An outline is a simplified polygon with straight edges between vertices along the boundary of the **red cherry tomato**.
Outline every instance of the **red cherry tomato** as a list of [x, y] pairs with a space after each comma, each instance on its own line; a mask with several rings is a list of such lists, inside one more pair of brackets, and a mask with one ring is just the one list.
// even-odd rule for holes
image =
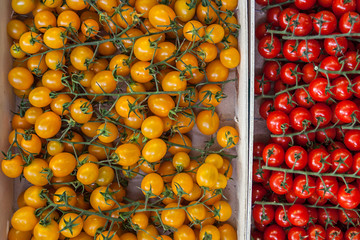
[[346, 100], [352, 97], [353, 93], [351, 90], [351, 83], [347, 78], [343, 77], [338, 77], [331, 82], [331, 91], [333, 95], [332, 97], [337, 100], [342, 101], [342, 100]]
[[351, 11], [355, 11], [356, 9], [356, 0], [345, 0], [347, 1], [341, 0], [333, 0], [332, 5], [332, 10], [336, 16], [340, 16], [346, 13], [347, 12]]
[[275, 213], [274, 208], [272, 205], [256, 205], [253, 207], [252, 214], [254, 221], [260, 224], [267, 225], [271, 223], [273, 221]]
[[295, 8], [288, 7], [290, 8], [285, 8], [279, 15], [279, 24], [282, 29], [288, 28], [289, 21], [291, 18], [292, 17], [299, 13], [299, 11]]
[[293, 99], [293, 97], [290, 93], [286, 92], [280, 94], [275, 97], [273, 105], [274, 105], [274, 109], [277, 111], [281, 111], [287, 113], [285, 114], [289, 114], [295, 107], [295, 102], [291, 99]]
[[332, 12], [324, 10], [325, 11], [321, 11], [315, 14], [315, 16], [313, 19], [313, 27], [316, 33], [323, 35], [328, 35], [334, 32], [336, 28], [337, 24], [337, 20], [335, 15]]
[[327, 176], [322, 176], [322, 177], [317, 179], [316, 184], [316, 191], [317, 195], [323, 198], [328, 199], [332, 198], [332, 197], [337, 195], [338, 190], [339, 186], [336, 178], [335, 177]]
[[285, 58], [290, 61], [298, 61], [299, 59], [298, 53], [297, 49], [299, 49], [298, 46], [298, 41], [296, 40], [288, 40], [283, 43], [283, 48], [282, 52]]
[[295, 177], [293, 184], [293, 190], [295, 194], [298, 198], [304, 199], [308, 198], [315, 193], [315, 181], [313, 177], [309, 176], [301, 175], [299, 175]]
[[301, 71], [300, 66], [294, 63], [287, 63], [281, 67], [280, 76], [281, 79], [283, 83], [290, 85], [294, 85], [301, 80]]
[[280, 79], [280, 72], [281, 66], [279, 62], [273, 61], [266, 61], [263, 68], [263, 73], [266, 79], [270, 80], [271, 81], [276, 81]]
[[295, 204], [291, 206], [288, 211], [288, 217], [291, 224], [298, 227], [302, 227], [306, 226], [309, 220], [309, 214], [307, 208], [304, 206], [299, 204]]
[[344, 148], [339, 148], [341, 149], [337, 149], [332, 152], [330, 157], [332, 165], [331, 166], [332, 170], [337, 173], [344, 173], [348, 171], [351, 167], [353, 162], [352, 155], [348, 150]]
[[[327, 53], [332, 56], [336, 56], [336, 57], [344, 55], [348, 48], [348, 42], [347, 38], [343, 37], [336, 37], [332, 38], [326, 38], [324, 41], [324, 46], [326, 53]], [[339, 33], [335, 33], [333, 34], [337, 34]]]
[[340, 206], [346, 209], [353, 209], [357, 207], [359, 205], [360, 201], [360, 192], [357, 187], [353, 186], [355, 185], [348, 184], [348, 186], [344, 185], [339, 188], [337, 196], [337, 199]]
[[275, 212], [275, 216], [274, 218], [276, 223], [280, 226], [284, 228], [292, 226], [291, 225], [291, 224], [287, 216], [288, 216], [288, 212], [289, 206], [278, 206]]
[[287, 235], [288, 239], [289, 240], [293, 240], [306, 239], [306, 235], [307, 235], [306, 231], [302, 228], [298, 227], [292, 227], [289, 231]]
[[319, 67], [321, 71], [321, 76], [322, 74], [325, 78], [327, 76], [331, 79], [337, 78], [340, 75], [336, 73], [328, 73], [323, 71], [338, 71], [341, 69], [341, 65], [339, 62], [338, 58], [333, 56], [328, 56], [322, 60]]
[[297, 105], [301, 107], [308, 108], [312, 107], [314, 105], [314, 101], [311, 98], [307, 87], [303, 87], [305, 88], [300, 88], [295, 91], [295, 95], [294, 95]]
[[311, 171], [316, 172], [322, 173], [327, 172], [327, 171], [330, 167], [331, 162], [330, 157], [330, 155], [326, 150], [322, 149], [314, 149], [309, 152], [308, 161], [308, 165]]
[[291, 127], [295, 130], [297, 131], [301, 131], [308, 128], [311, 124], [311, 116], [312, 118], [310, 111], [305, 108], [301, 107], [298, 107], [291, 111], [291, 112], [289, 116], [290, 122]]
[[331, 108], [327, 105], [323, 103], [317, 103], [310, 109], [311, 117], [311, 121], [314, 126], [324, 127], [330, 123], [332, 116], [332, 112]]
[[275, 224], [274, 224], [267, 227], [264, 232], [264, 240], [285, 240], [286, 237], [285, 232], [281, 227]]
[[312, 62], [316, 60], [320, 56], [321, 48], [321, 47], [318, 41], [316, 40], [311, 39], [309, 40], [304, 40], [300, 41], [300, 42], [297, 49], [297, 55], [300, 59], [301, 60], [305, 62]]
[[347, 148], [352, 151], [360, 151], [360, 130], [350, 130], [345, 133], [344, 142]]
[[268, 117], [271, 111], [272, 112], [274, 109], [274, 101], [272, 99], [268, 99], [264, 101], [263, 101], [260, 106], [259, 111], [259, 113], [264, 120], [266, 120]]
[[283, 149], [280, 145], [271, 143], [266, 146], [263, 151], [262, 157], [267, 166], [276, 167], [280, 166], [284, 161], [284, 154], [285, 154]]
[[339, 21], [339, 29], [341, 33], [359, 33], [360, 31], [360, 15], [356, 12], [346, 12], [346, 13], [342, 15]]
[[345, 100], [338, 103], [335, 108], [335, 113], [337, 118], [341, 121], [345, 123], [349, 123], [353, 122], [355, 118], [360, 119], [360, 112], [358, 107], [353, 101], [347, 100]]
[[324, 102], [328, 100], [330, 97], [331, 96], [328, 90], [329, 86], [328, 85], [328, 81], [324, 78], [317, 78], [310, 83], [309, 88], [309, 93], [313, 100], [320, 102]]
[[267, 128], [274, 134], [281, 134], [287, 130], [289, 128], [290, 122], [288, 115], [281, 111], [274, 111], [270, 113], [267, 119]]
[[280, 53], [281, 49], [281, 43], [279, 39], [275, 36], [264, 36], [260, 41], [258, 45], [258, 50], [261, 56], [268, 59], [273, 58], [274, 58]]
[[292, 174], [282, 172], [278, 171], [273, 171], [270, 178], [269, 183], [270, 181], [270, 187], [272, 191], [279, 195], [283, 195], [285, 194], [292, 188], [293, 182]]
[[290, 19], [290, 26], [289, 28], [292, 33], [297, 36], [305, 36], [309, 34], [312, 30], [312, 21], [309, 15], [308, 15], [304, 13], [299, 13], [295, 15]]
[[308, 159], [308, 155], [305, 149], [299, 146], [293, 146], [288, 149], [285, 154], [285, 162], [287, 166], [291, 169], [298, 170], [304, 169], [307, 165]]
[[337, 240], [343, 240], [343, 237], [344, 235], [340, 228], [339, 228], [335, 226], [329, 226], [326, 231], [326, 239]]

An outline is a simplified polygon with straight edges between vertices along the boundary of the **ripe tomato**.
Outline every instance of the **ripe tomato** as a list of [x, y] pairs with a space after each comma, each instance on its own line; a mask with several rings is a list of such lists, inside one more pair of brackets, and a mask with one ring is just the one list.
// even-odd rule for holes
[[38, 220], [35, 214], [35, 208], [27, 206], [26, 206], [17, 210], [13, 215], [11, 219], [11, 224], [14, 229], [25, 232], [28, 231], [32, 231], [37, 223], [38, 223]]
[[305, 36], [309, 34], [313, 28], [312, 23], [310, 16], [304, 13], [299, 13], [297, 14], [296, 14], [292, 17], [291, 18], [289, 22], [290, 24], [289, 30], [295, 35], [298, 36]]
[[229, 149], [235, 147], [239, 140], [239, 135], [238, 131], [234, 128], [229, 126], [224, 126], [218, 130], [216, 138], [217, 139], [217, 143], [223, 148], [227, 148]]
[[174, 20], [176, 16], [176, 15], [173, 9], [168, 6], [161, 4], [159, 4], [154, 6], [149, 10], [148, 17], [151, 24], [153, 26], [157, 29], [162, 30], [166, 30], [171, 28], [171, 24]]
[[264, 240], [285, 240], [286, 238], [285, 231], [279, 226], [275, 224], [274, 224], [267, 227], [266, 228], [264, 232]]
[[299, 176], [295, 177], [293, 187], [294, 194], [299, 198], [305, 199], [310, 197], [310, 196], [314, 194], [315, 190], [315, 181], [313, 177], [309, 176], [301, 175], [297, 175]]
[[264, 149], [262, 155], [262, 157], [265, 162], [267, 166], [276, 167], [280, 166], [284, 161], [284, 151], [282, 147], [280, 145], [276, 144], [268, 144]]
[[252, 214], [254, 221], [260, 224], [267, 225], [271, 223], [274, 219], [275, 214], [274, 207], [271, 205], [258, 205], [258, 204], [254, 206], [252, 210]]
[[328, 76], [331, 79], [337, 78], [339, 75], [340, 74], [334, 73], [328, 73], [325, 71], [338, 71], [341, 69], [341, 65], [336, 57], [332, 56], [328, 56], [322, 60], [319, 67], [321, 71], [320, 71], [322, 76], [323, 75], [324, 77]]
[[315, 5], [316, 1], [317, 0], [295, 0], [295, 6], [301, 10], [308, 10], [310, 9]]
[[316, 60], [320, 55], [321, 47], [318, 41], [310, 39], [311, 40], [302, 40], [298, 45], [297, 51], [297, 55], [299, 58], [301, 60], [305, 62], [312, 62]]
[[332, 5], [332, 10], [336, 16], [340, 16], [349, 11], [355, 11], [356, 9], [356, 1], [354, 0], [347, 1], [337, 0], [333, 0]]
[[339, 186], [337, 181], [335, 177], [327, 176], [322, 176], [322, 177], [317, 179], [316, 184], [316, 193], [321, 197], [327, 199], [329, 199], [336, 195], [338, 191]]
[[270, 113], [267, 119], [267, 128], [274, 134], [283, 134], [289, 128], [290, 124], [290, 120], [288, 116], [284, 112], [280, 111], [274, 111]]
[[[63, 236], [73, 238], [79, 235], [82, 230], [83, 226], [83, 222], [82, 217], [75, 213], [68, 213], [64, 215], [63, 215], [60, 220], [59, 223], [59, 227], [58, 225], [60, 231]], [[72, 223], [73, 225], [70, 229], [68, 228], [67, 227], [69, 223]]]
[[18, 154], [10, 159], [4, 158], [1, 162], [1, 169], [2, 171], [7, 177], [12, 178], [16, 178], [20, 176], [22, 174], [23, 170], [24, 161], [23, 160]]
[[292, 188], [293, 182], [292, 174], [281, 172], [277, 172], [273, 171], [270, 177], [270, 187], [272, 191], [279, 195], [283, 195], [285, 194]]
[[258, 161], [256, 159], [253, 163], [253, 181], [256, 182], [262, 183], [263, 182], [267, 182], [270, 176], [270, 171], [268, 170], [264, 170], [262, 167], [266, 164], [262, 161]]
[[258, 50], [261, 56], [267, 59], [275, 58], [280, 52], [281, 50], [281, 43], [279, 39], [275, 36], [264, 36], [260, 41], [258, 45]]
[[287, 238], [288, 236], [288, 240], [296, 240], [301, 239], [305, 237], [306, 237], [307, 232], [306, 234], [306, 232], [303, 228], [297, 227], [293, 227], [288, 231]]
[[320, 238], [321, 238], [325, 239], [326, 235], [326, 232], [324, 228], [320, 225], [311, 225], [307, 230], [308, 239], [310, 240], [314, 240]]
[[330, 87], [327, 80], [324, 78], [318, 78], [310, 82], [309, 89], [309, 93], [312, 99], [313, 99], [319, 102], [323, 102], [327, 101], [330, 97], [331, 96], [328, 90], [326, 90]]
[[84, 123], [88, 122], [91, 118], [93, 113], [93, 108], [90, 102], [87, 100], [83, 98], [78, 98], [71, 104], [70, 108], [70, 112], [71, 116], [76, 122], [80, 123]]
[[360, 203], [360, 191], [354, 185], [348, 184], [349, 185], [344, 185], [339, 188], [337, 195], [337, 200], [340, 206], [347, 209], [352, 209], [357, 207]]
[[325, 10], [323, 11], [321, 11], [315, 14], [315, 16], [313, 19], [313, 26], [316, 33], [320, 33], [323, 35], [328, 35], [334, 32], [336, 28], [337, 21], [336, 17], [332, 12]]
[[353, 122], [355, 118], [360, 119], [360, 114], [358, 106], [352, 101], [348, 100], [345, 100], [338, 103], [335, 108], [335, 113], [337, 118], [341, 121], [345, 123], [349, 123]]

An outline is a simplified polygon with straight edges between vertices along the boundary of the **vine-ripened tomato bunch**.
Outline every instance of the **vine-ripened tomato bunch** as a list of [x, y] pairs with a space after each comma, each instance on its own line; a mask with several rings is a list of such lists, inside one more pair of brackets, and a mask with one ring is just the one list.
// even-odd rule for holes
[[[14, 59], [13, 68], [9, 71], [8, 80], [19, 100], [19, 109], [13, 116], [8, 148], [1, 163], [2, 172], [9, 178], [24, 178], [30, 185], [17, 199], [18, 208], [11, 218], [11, 228], [8, 235], [8, 240], [52, 240], [63, 239], [86, 240], [152, 240], [198, 240], [237, 240], [235, 229], [227, 222], [232, 214], [231, 206], [223, 196], [223, 191], [232, 175], [233, 169], [231, 160], [236, 157], [230, 150], [239, 142], [239, 134], [233, 126], [221, 126], [217, 107], [226, 96], [223, 90], [225, 84], [236, 80], [228, 77], [240, 63], [240, 55], [237, 49], [238, 26], [234, 11], [237, 7], [237, 1], [231, 0], [212, 1], [208, 0], [50, 0], [11, 0], [14, 15], [7, 25], [8, 34], [13, 41], [10, 52]], [[195, 144], [203, 148], [193, 147], [190, 134], [203, 134], [207, 142]], [[140, 196], [126, 194], [129, 188], [134, 192], [138, 187]], [[131, 180], [137, 177], [139, 184]]]
[[255, 94], [259, 100], [259, 114], [265, 121], [270, 134], [270, 139], [267, 143], [254, 142], [253, 185], [253, 208], [254, 230], [252, 234], [254, 239], [278, 240], [283, 239], [360, 239], [360, 108], [360, 70], [358, 38], [360, 34], [360, 0], [296, 0], [292, 1], [274, 0], [256, 0], [257, 6], [263, 8], [266, 18], [265, 22], [258, 25], [256, 29], [256, 36], [258, 40], [258, 51], [265, 60], [261, 74], [255, 77]]

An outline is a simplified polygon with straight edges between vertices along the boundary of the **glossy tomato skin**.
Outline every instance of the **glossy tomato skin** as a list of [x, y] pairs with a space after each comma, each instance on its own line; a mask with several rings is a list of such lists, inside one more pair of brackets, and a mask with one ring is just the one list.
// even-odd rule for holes
[[358, 227], [351, 227], [345, 232], [344, 239], [347, 240], [359, 240], [360, 238], [360, 228]]
[[308, 129], [311, 124], [311, 113], [306, 108], [298, 107], [291, 111], [291, 112], [289, 116], [290, 120], [290, 124], [292, 128], [296, 131], [301, 131], [305, 129]]
[[340, 228], [339, 228], [335, 226], [329, 226], [326, 231], [326, 237], [327, 239], [338, 240], [342, 240], [344, 235]]
[[330, 167], [331, 162], [330, 159], [330, 155], [326, 150], [322, 149], [315, 149], [309, 152], [308, 162], [308, 165], [311, 171], [316, 172], [320, 172], [322, 173], [327, 172]]
[[360, 222], [359, 216], [358, 216], [356, 211], [352, 210], [348, 210], [346, 209], [343, 211], [339, 211], [339, 221], [343, 224], [351, 223], [351, 222], [355, 224], [356, 225], [358, 225]]
[[[338, 57], [344, 55], [348, 48], [348, 42], [347, 38], [343, 37], [336, 37], [332, 38], [328, 38], [324, 40], [324, 44], [325, 50], [329, 55]], [[335, 32], [334, 34], [336, 34]]]
[[295, 0], [295, 6], [299, 9], [304, 10], [308, 10], [310, 9], [315, 5], [316, 1], [317, 0]]
[[252, 203], [254, 203], [256, 201], [261, 201], [265, 195], [266, 195], [267, 191], [262, 185], [258, 184], [253, 184], [252, 189]]
[[[286, 173], [278, 171], [280, 172], [272, 172], [270, 179], [270, 187], [272, 191], [279, 195], [283, 195], [287, 193], [292, 187], [293, 183], [293, 178], [292, 174], [287, 173], [285, 179], [285, 174]], [[284, 182], [285, 180], [285, 184], [281, 184]]]
[[270, 113], [267, 119], [267, 128], [274, 134], [281, 134], [286, 131], [289, 127], [290, 123], [290, 120], [288, 116], [284, 112], [280, 111], [274, 111]]
[[288, 216], [290, 221], [292, 225], [299, 227], [303, 227], [304, 226], [308, 223], [309, 219], [309, 214], [307, 208], [304, 206], [299, 204], [295, 204], [291, 206], [288, 211]]
[[301, 80], [301, 71], [300, 66], [294, 63], [287, 63], [283, 65], [280, 72], [280, 77], [283, 83], [290, 85], [294, 85]]
[[285, 58], [290, 61], [298, 61], [299, 59], [298, 53], [296, 48], [298, 44], [296, 40], [288, 40], [284, 42], [283, 47], [283, 53]]
[[267, 166], [276, 167], [280, 166], [284, 161], [284, 151], [282, 147], [280, 145], [271, 143], [273, 144], [269, 144], [264, 148], [262, 156]]
[[332, 152], [330, 157], [332, 165], [331, 166], [332, 170], [338, 173], [344, 173], [348, 171], [352, 165], [353, 162], [352, 155], [348, 150], [344, 148], [339, 148], [341, 149], [337, 149]]
[[295, 107], [295, 104], [292, 99], [293, 99], [293, 96], [289, 93], [287, 91], [276, 96], [274, 100], [274, 107], [276, 111], [281, 111], [287, 113], [285, 114], [289, 114]]
[[330, 123], [332, 115], [332, 111], [330, 107], [326, 104], [322, 103], [317, 103], [310, 109], [311, 117], [312, 115], [311, 121], [314, 126], [324, 127]]
[[279, 39], [275, 36], [264, 36], [260, 41], [258, 45], [258, 50], [261, 56], [267, 59], [274, 58], [280, 53], [281, 49], [281, 43]]
[[344, 185], [339, 188], [337, 196], [337, 199], [340, 206], [346, 209], [353, 209], [357, 207], [359, 205], [360, 201], [360, 192], [357, 187], [353, 186], [355, 185], [348, 184], [348, 186]]
[[260, 142], [254, 142], [253, 145], [253, 156], [256, 157], [261, 157], [264, 149], [266, 145], [264, 143]]
[[291, 225], [291, 224], [287, 217], [288, 216], [288, 212], [289, 206], [278, 206], [275, 212], [275, 216], [274, 218], [276, 223], [280, 226], [284, 228], [292, 226]]
[[273, 221], [275, 213], [274, 208], [272, 205], [263, 205], [265, 206], [259, 205], [255, 205], [253, 208], [252, 213], [254, 221], [260, 224], [268, 225], [269, 224]]
[[342, 1], [344, 0], [333, 0], [332, 5], [332, 10], [333, 12], [336, 16], [340, 16], [349, 11], [355, 11], [356, 9], [356, 0]]
[[353, 157], [353, 161], [352, 170], [354, 173], [357, 173], [357, 175], [360, 175], [360, 153], [356, 153]]
[[[313, 19], [313, 26], [316, 33], [320, 33], [323, 35], [328, 35], [334, 32], [336, 28], [337, 22], [336, 16], [331, 12], [326, 10], [324, 10], [315, 14], [315, 16]], [[322, 19], [323, 21], [319, 20]]]
[[270, 112], [274, 110], [274, 101], [272, 99], [268, 99], [268, 100], [263, 101], [260, 106], [259, 109], [259, 113], [261, 117], [265, 120], [267, 119], [270, 113]]
[[255, 160], [253, 163], [253, 181], [256, 182], [261, 183], [265, 182], [269, 179], [270, 175], [270, 171], [268, 170], [263, 169], [263, 166], [266, 164], [262, 161]]
[[287, 235], [288, 240], [297, 240], [305, 238], [307, 233], [306, 232], [303, 228], [297, 227], [292, 227], [289, 231]]
[[255, 82], [254, 86], [255, 94], [257, 95], [268, 94], [271, 89], [271, 83], [272, 82], [268, 81], [261, 76], [256, 76], [255, 78]]
[[352, 151], [360, 151], [360, 130], [357, 130], [353, 129], [355, 130], [350, 130], [345, 133], [344, 142], [347, 148]]
[[288, 27], [289, 21], [293, 16], [299, 13], [298, 9], [289, 7], [290, 8], [285, 8], [279, 15], [279, 24], [282, 29], [284, 29]]
[[328, 176], [324, 176], [320, 179], [319, 177], [316, 181], [316, 194], [323, 198], [328, 199], [333, 198], [331, 197], [336, 196], [339, 187], [337, 179], [334, 177]]
[[304, 13], [298, 13], [291, 18], [290, 23], [290, 28], [289, 28], [292, 33], [297, 36], [305, 36], [309, 34], [312, 30], [313, 26], [312, 25], [312, 21], [309, 15], [308, 15]]
[[258, 25], [255, 31], [255, 35], [258, 40], [259, 40], [266, 36], [270, 35], [270, 33], [268, 33], [268, 30], [274, 30], [274, 26], [270, 23], [265, 22], [267, 23], [263, 23], [259, 25]]
[[317, 74], [314, 69], [315, 65], [314, 63], [308, 63], [303, 66], [302, 70], [303, 76], [302, 74], [302, 79], [305, 83], [309, 83], [316, 78]]
[[[328, 56], [322, 60], [319, 67], [320, 67], [320, 69], [331, 71], [338, 71], [341, 69], [341, 65], [339, 62], [338, 58], [337, 58], [334, 56]], [[327, 76], [331, 79], [337, 78], [340, 75], [336, 73], [329, 73], [321, 72], [321, 76], [322, 74], [325, 78]]]
[[317, 78], [317, 79], [312, 80], [309, 86], [309, 93], [312, 99], [319, 102], [323, 102], [327, 101], [330, 97], [331, 96], [329, 92], [327, 91], [328, 87], [328, 81], [324, 78]]
[[299, 175], [295, 177], [293, 185], [293, 190], [295, 195], [299, 198], [305, 199], [310, 197], [310, 196], [314, 194], [315, 190], [315, 181], [313, 177], [309, 176], [306, 177], [305, 175]]
[[326, 232], [324, 228], [320, 225], [311, 225], [308, 229], [307, 231], [308, 237], [309, 240], [315, 240], [320, 238], [321, 239], [325, 239], [326, 237]]
[[350, 87], [351, 82], [344, 77], [340, 77], [335, 79], [331, 82], [332, 87], [331, 90], [331, 91], [333, 94], [333, 98], [340, 101], [345, 100], [346, 100], [352, 97], [353, 94], [351, 90], [351, 85]]
[[281, 227], [275, 224], [267, 227], [264, 232], [264, 240], [285, 240], [286, 237], [285, 232]]
[[[321, 208], [322, 209], [318, 209], [318, 222], [323, 226], [327, 225], [326, 224], [326, 223], [330, 226], [336, 226], [337, 222], [338, 224], [339, 217], [338, 210], [336, 209], [326, 209], [326, 212], [325, 209]], [[330, 204], [329, 206], [331, 206]]]
[[266, 19], [268, 23], [270, 23], [275, 27], [279, 26], [279, 15], [281, 12], [281, 8], [279, 7], [272, 7], [274, 8], [270, 8], [267, 12]]
[[358, 119], [360, 119], [360, 113], [359, 108], [353, 101], [347, 100], [345, 100], [338, 103], [335, 108], [335, 113], [337, 118], [341, 121], [345, 123], [349, 123], [353, 122], [355, 116]]
[[300, 88], [295, 91], [294, 98], [297, 105], [301, 107], [308, 108], [312, 107], [314, 105], [314, 101], [311, 98], [309, 92], [308, 94], [308, 89], [307, 87], [305, 88]]
[[293, 146], [288, 149], [285, 154], [285, 162], [287, 166], [291, 169], [298, 170], [304, 169], [307, 165], [308, 159], [308, 155], [305, 149], [299, 146]]
[[264, 63], [263, 71], [265, 78], [271, 81], [276, 81], [280, 79], [280, 73], [281, 65], [279, 62], [273, 61], [268, 61]]
[[299, 58], [301, 60], [305, 62], [312, 62], [316, 60], [320, 55], [321, 47], [318, 41], [316, 40], [311, 39], [306, 41], [304, 40], [300, 41], [297, 51], [297, 55]]

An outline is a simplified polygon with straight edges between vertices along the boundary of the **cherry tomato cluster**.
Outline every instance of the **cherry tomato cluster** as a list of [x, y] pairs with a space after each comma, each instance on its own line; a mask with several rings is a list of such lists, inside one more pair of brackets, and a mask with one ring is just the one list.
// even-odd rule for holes
[[265, 121], [270, 134], [270, 140], [266, 143], [254, 142], [253, 183], [253, 208], [254, 230], [252, 234], [254, 239], [278, 240], [283, 239], [337, 239], [341, 240], [360, 239], [360, 107], [360, 69], [358, 36], [360, 36], [360, 1], [354, 0], [256, 0], [257, 5], [262, 8], [266, 15], [266, 22], [258, 25], [256, 29], [256, 37], [258, 41], [258, 51], [265, 60], [261, 74], [255, 77], [255, 94], [259, 100], [259, 114]]
[[[223, 90], [225, 84], [237, 81], [228, 77], [240, 63], [237, 38], [238, 26], [234, 11], [238, 6], [235, 0], [65, 0], [11, 0], [14, 16], [8, 24], [7, 31], [13, 42], [10, 52], [14, 59], [13, 67], [8, 74], [8, 80], [18, 98], [19, 108], [12, 118], [12, 130], [8, 137], [10, 146], [1, 162], [2, 173], [11, 178], [23, 178], [32, 185], [18, 196], [18, 208], [12, 217], [8, 240], [52, 240], [63, 239], [86, 240], [147, 240], [151, 239], [164, 240], [233, 240], [237, 239], [236, 231], [228, 222], [233, 211], [223, 194], [233, 171], [231, 160], [236, 157], [230, 150], [239, 142], [239, 134], [233, 126], [222, 126], [216, 108], [226, 96]], [[203, 148], [193, 147], [191, 135], [202, 133], [204, 142], [195, 144]], [[127, 194], [129, 189], [133, 192], [139, 189], [138, 195]]]

